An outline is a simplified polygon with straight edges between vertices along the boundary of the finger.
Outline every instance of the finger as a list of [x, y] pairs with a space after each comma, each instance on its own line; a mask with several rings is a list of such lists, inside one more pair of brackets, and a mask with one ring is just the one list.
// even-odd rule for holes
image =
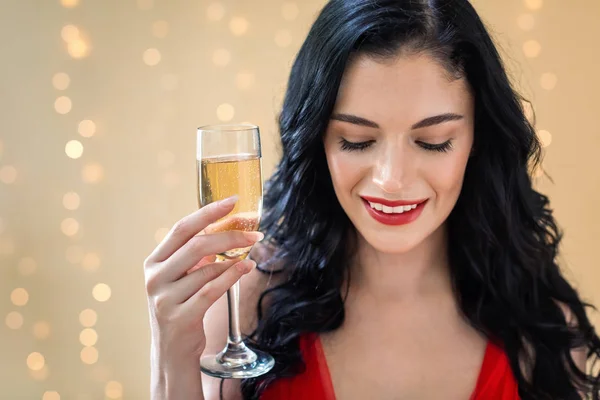
[[173, 283], [171, 286], [173, 295], [173, 300], [176, 304], [180, 304], [186, 301], [195, 293], [211, 281], [215, 279], [240, 260], [238, 259], [215, 262], [204, 265], [193, 272], [189, 273]]
[[165, 260], [170, 257], [173, 253], [210, 224], [225, 216], [233, 210], [234, 206], [238, 199], [237, 195], [220, 201], [211, 203], [188, 215], [176, 223], [162, 241], [149, 256], [148, 260], [152, 262], [160, 262]]
[[181, 278], [185, 273], [196, 265], [204, 257], [225, 252], [232, 249], [243, 248], [250, 247], [265, 236], [259, 232], [232, 231], [198, 236], [192, 238], [180, 248], [166, 261], [162, 264], [161, 279], [165, 282], [172, 282]]
[[215, 302], [245, 274], [249, 273], [251, 271], [256, 267], [256, 263], [254, 261], [245, 259], [235, 264], [229, 268], [216, 278], [206, 284], [189, 298], [183, 305], [184, 307], [202, 311], [205, 312]]
[[216, 257], [217, 256], [213, 255], [211, 256], [207, 256], [203, 258], [194, 266], [186, 272], [186, 274], [190, 274], [196, 270], [208, 264], [213, 263], [216, 261]]

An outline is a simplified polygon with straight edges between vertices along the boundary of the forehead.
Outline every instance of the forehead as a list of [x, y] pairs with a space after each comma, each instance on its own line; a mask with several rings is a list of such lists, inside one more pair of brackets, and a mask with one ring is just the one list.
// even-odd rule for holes
[[356, 114], [383, 123], [387, 120], [394, 119], [411, 124], [420, 119], [446, 112], [456, 112], [468, 115], [472, 107], [472, 100], [466, 79], [453, 79], [446, 69], [431, 57], [424, 54], [403, 56], [383, 61], [366, 56], [360, 56], [347, 67], [342, 80], [335, 106], [335, 112]]

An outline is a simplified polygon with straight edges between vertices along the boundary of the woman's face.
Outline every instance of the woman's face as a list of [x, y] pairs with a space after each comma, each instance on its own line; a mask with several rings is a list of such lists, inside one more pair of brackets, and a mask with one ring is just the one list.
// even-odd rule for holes
[[383, 62], [364, 56], [357, 59], [346, 70], [334, 109], [324, 139], [325, 152], [334, 187], [338, 200], [357, 230], [367, 242], [377, 250], [386, 253], [403, 253], [415, 247], [442, 226], [453, 208], [461, 191], [464, 174], [473, 143], [473, 100], [465, 79], [451, 79], [449, 73], [438, 63], [427, 55], [414, 55]]

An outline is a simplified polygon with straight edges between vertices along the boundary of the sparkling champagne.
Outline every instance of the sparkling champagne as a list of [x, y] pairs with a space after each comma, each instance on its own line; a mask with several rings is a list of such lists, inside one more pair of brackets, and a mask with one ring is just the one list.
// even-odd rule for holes
[[[263, 192], [261, 170], [261, 160], [258, 156], [246, 155], [236, 155], [207, 158], [197, 161], [198, 193], [198, 200], [201, 207], [213, 202], [218, 201], [237, 194], [239, 199], [231, 213], [212, 224], [205, 229], [206, 233], [213, 233], [233, 230], [252, 231], [257, 230], [262, 212], [262, 196]], [[231, 250], [218, 255], [224, 259], [240, 258], [244, 259], [252, 247]]]

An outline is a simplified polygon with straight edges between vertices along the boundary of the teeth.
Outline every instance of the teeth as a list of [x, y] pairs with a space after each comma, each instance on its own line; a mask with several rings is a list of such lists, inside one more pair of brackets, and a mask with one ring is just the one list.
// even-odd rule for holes
[[369, 205], [374, 209], [388, 214], [395, 213], [401, 213], [415, 209], [417, 206], [417, 204], [401, 206], [391, 207], [381, 204], [377, 203], [369, 202]]

